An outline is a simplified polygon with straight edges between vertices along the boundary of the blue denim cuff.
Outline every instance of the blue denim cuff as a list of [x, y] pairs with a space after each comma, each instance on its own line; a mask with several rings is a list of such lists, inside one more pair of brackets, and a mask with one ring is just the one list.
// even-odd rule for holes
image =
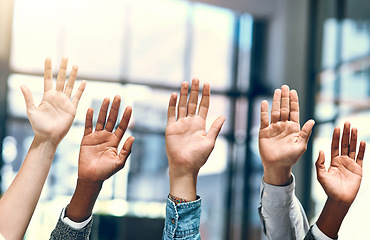
[[191, 236], [199, 235], [199, 231], [201, 211], [201, 197], [196, 200], [191, 202], [176, 204], [169, 199], [167, 199], [166, 208], [166, 213], [165, 228], [164, 230], [167, 236], [167, 239], [185, 239]]

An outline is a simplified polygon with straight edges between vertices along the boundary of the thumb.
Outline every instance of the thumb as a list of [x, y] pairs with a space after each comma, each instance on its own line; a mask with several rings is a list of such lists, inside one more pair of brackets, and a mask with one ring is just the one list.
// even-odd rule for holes
[[207, 138], [211, 139], [214, 143], [216, 140], [217, 136], [218, 136], [225, 121], [225, 118], [222, 116], [220, 116], [214, 121], [210, 128], [210, 129], [207, 134]]
[[313, 126], [315, 125], [315, 121], [311, 119], [312, 120], [308, 120], [303, 126], [299, 136], [302, 140], [304, 140], [307, 145], [307, 143], [308, 141], [312, 131]]
[[20, 87], [25, 100], [27, 111], [32, 107], [34, 106], [34, 102], [32, 94], [30, 90], [24, 85], [23, 85]]
[[125, 142], [119, 154], [119, 165], [120, 169], [123, 168], [128, 157], [130, 155], [132, 146], [135, 139], [134, 137], [130, 136]]
[[316, 168], [317, 178], [319, 181], [319, 183], [321, 178], [322, 178], [326, 171], [325, 164], [325, 155], [323, 151], [320, 151], [319, 154], [318, 158], [315, 164]]

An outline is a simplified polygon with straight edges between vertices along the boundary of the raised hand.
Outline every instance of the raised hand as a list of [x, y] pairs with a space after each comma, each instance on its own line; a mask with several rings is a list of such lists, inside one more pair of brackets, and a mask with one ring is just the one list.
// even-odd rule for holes
[[339, 126], [335, 128], [333, 133], [331, 151], [331, 162], [328, 171], [325, 167], [325, 156], [323, 151], [320, 151], [316, 164], [317, 178], [325, 191], [328, 197], [336, 201], [339, 201], [349, 205], [352, 204], [359, 190], [362, 178], [362, 168], [364, 155], [366, 144], [363, 140], [360, 143], [358, 153], [356, 158], [357, 132], [357, 128], [350, 128], [350, 123], [346, 122], [344, 125], [341, 146], [341, 154], [339, 151], [340, 131]]
[[47, 58], [45, 61], [44, 84], [44, 93], [42, 101], [38, 107], [35, 107], [33, 97], [29, 89], [25, 86], [20, 86], [25, 99], [27, 109], [27, 113], [35, 135], [29, 150], [16, 176], [11, 185], [0, 200], [0, 233], [7, 239], [23, 239], [25, 233], [38, 201], [58, 145], [70, 128], [75, 117], [77, 105], [84, 90], [86, 83], [82, 82], [72, 100], [70, 99], [77, 74], [77, 67], [73, 66], [69, 79], [65, 86], [65, 79], [67, 64], [67, 59], [63, 57], [57, 79], [56, 89], [52, 90], [52, 82], [51, 59]]
[[312, 129], [314, 125], [314, 120], [308, 120], [300, 130], [299, 113], [299, 105], [297, 92], [294, 90], [290, 91], [288, 86], [284, 85], [280, 89], [276, 89], [274, 93], [271, 114], [271, 121], [269, 124], [268, 107], [268, 102], [265, 100], [261, 102], [261, 124], [259, 134], [259, 146], [260, 154], [264, 168], [264, 182], [274, 185], [283, 185], [288, 184], [291, 174], [291, 167], [297, 162], [301, 155], [305, 152]]
[[101, 182], [107, 179], [118, 171], [124, 167], [126, 160], [130, 153], [134, 138], [129, 136], [119, 153], [117, 149], [120, 142], [127, 128], [131, 116], [132, 108], [127, 106], [118, 127], [114, 132], [112, 132], [117, 119], [121, 100], [119, 96], [115, 96], [108, 118], [106, 123], [106, 119], [107, 112], [110, 102], [108, 98], [104, 99], [99, 114], [95, 130], [93, 131], [92, 119], [93, 115], [93, 109], [89, 108], [86, 115], [86, 119], [84, 136], [81, 143], [79, 161], [78, 174], [78, 178], [82, 180], [87, 180], [95, 182]]
[[118, 127], [113, 133], [113, 131], [117, 118], [121, 100], [119, 96], [115, 96], [111, 108], [107, 121], [106, 117], [110, 101], [107, 97], [103, 102], [101, 106], [95, 130], [94, 132], [92, 123], [93, 113], [92, 107], [87, 110], [84, 135], [81, 143], [79, 160], [77, 186], [71, 200], [66, 212], [66, 216], [73, 221], [77, 222], [81, 222], [87, 219], [91, 216], [94, 205], [102, 187], [104, 181], [109, 178], [124, 167], [126, 161], [131, 151], [131, 148], [134, 141], [134, 137], [128, 137], [119, 153], [118, 146], [128, 126], [132, 110], [130, 106], [126, 108]]
[[49, 141], [56, 146], [63, 138], [66, 135], [72, 124], [75, 116], [78, 103], [85, 88], [86, 83], [84, 80], [80, 85], [72, 100], [70, 100], [74, 84], [76, 79], [78, 68], [77, 66], [73, 66], [69, 79], [66, 85], [65, 84], [66, 71], [68, 60], [67, 58], [63, 58], [61, 62], [59, 72], [57, 78], [56, 88], [54, 91], [52, 85], [52, 68], [51, 59], [47, 58], [45, 61], [44, 78], [44, 92], [42, 100], [38, 107], [35, 105], [31, 91], [25, 86], [20, 86], [26, 103], [27, 110], [27, 114], [35, 134], [35, 138]]
[[[350, 123], [346, 122], [344, 125], [341, 146], [339, 146], [340, 130], [338, 127], [335, 128], [333, 134], [331, 150], [331, 164], [327, 171], [325, 167], [325, 158], [324, 154], [321, 150], [316, 164], [317, 178], [326, 193], [328, 197], [323, 209], [316, 223], [318, 228], [326, 235], [332, 238], [337, 238], [338, 233], [342, 222], [355, 198], [359, 190], [362, 178], [362, 166], [366, 145], [364, 141], [361, 141], [360, 144], [357, 157], [356, 156], [357, 134], [357, 129], [355, 128], [350, 129]], [[339, 148], [341, 148], [341, 152], [339, 154]]]
[[172, 94], [169, 102], [168, 113], [168, 118], [165, 136], [166, 146], [166, 150], [169, 162], [170, 188], [170, 193], [175, 196], [189, 200], [195, 200], [196, 196], [196, 182], [199, 170], [206, 162], [214, 147], [216, 139], [226, 118], [220, 116], [215, 120], [207, 134], [206, 129], [206, 120], [209, 107], [210, 97], [210, 89], [209, 84], [204, 84], [202, 94], [202, 98], [199, 106], [198, 113], [196, 113], [198, 104], [199, 84], [199, 79], [193, 79], [192, 83], [190, 96], [187, 102], [189, 84], [186, 81], [181, 84], [180, 97], [177, 110], [177, 120], [176, 117], [176, 105], [177, 97], [176, 92]]

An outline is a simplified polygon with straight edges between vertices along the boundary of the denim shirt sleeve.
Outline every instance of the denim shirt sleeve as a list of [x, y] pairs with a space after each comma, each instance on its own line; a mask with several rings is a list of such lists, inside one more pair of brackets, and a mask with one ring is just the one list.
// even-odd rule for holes
[[260, 200], [260, 205], [258, 209], [264, 232], [269, 240], [278, 239], [292, 240], [304, 238], [309, 229], [308, 221], [305, 213], [298, 199], [295, 195], [295, 181], [293, 176], [292, 183], [287, 186], [276, 186], [265, 183], [262, 179], [261, 185]]
[[167, 199], [166, 206], [166, 216], [165, 223], [162, 240], [174, 240], [172, 239], [181, 240], [187, 240], [200, 239], [200, 233], [199, 229], [200, 225], [201, 207], [201, 200], [200, 198], [194, 201], [185, 203], [181, 203], [177, 205], [169, 199]]

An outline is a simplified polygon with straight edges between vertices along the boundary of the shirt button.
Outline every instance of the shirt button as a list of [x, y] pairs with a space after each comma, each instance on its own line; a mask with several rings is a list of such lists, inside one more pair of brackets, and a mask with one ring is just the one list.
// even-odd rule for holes
[[174, 225], [175, 223], [175, 219], [173, 217], [172, 222]]

